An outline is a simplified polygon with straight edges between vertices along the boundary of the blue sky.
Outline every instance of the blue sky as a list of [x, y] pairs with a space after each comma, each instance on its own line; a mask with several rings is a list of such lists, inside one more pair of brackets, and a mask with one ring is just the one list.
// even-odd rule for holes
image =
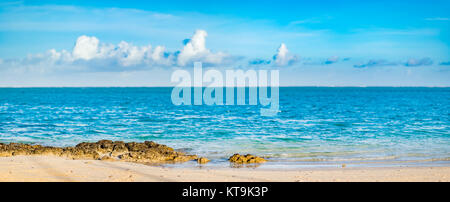
[[244, 1], [146, 1], [0, 1], [0, 86], [170, 86], [170, 75], [174, 68], [189, 68], [193, 61], [202, 61], [208, 66], [219, 68], [269, 68], [280, 69], [280, 85], [321, 86], [450, 86], [450, 26], [450, 1]]

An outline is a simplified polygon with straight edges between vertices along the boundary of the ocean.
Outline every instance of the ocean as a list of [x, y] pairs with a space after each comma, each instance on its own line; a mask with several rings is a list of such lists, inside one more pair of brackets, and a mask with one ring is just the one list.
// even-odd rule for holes
[[[275, 117], [260, 116], [260, 105], [212, 105], [174, 105], [171, 101], [171, 87], [126, 88], [0, 88], [0, 143], [18, 142], [54, 146], [72, 146], [84, 141], [97, 141], [103, 139], [127, 141], [154, 141], [188, 153], [206, 157], [212, 160], [207, 166], [228, 166], [227, 158], [235, 153], [250, 154], [267, 157], [270, 161], [263, 166], [270, 167], [323, 166], [334, 166], [338, 164], [366, 165], [373, 166], [382, 165], [435, 164], [450, 165], [450, 88], [392, 87], [281, 87], [279, 94], [280, 110]], [[196, 165], [193, 163], [186, 163], [182, 166]]]

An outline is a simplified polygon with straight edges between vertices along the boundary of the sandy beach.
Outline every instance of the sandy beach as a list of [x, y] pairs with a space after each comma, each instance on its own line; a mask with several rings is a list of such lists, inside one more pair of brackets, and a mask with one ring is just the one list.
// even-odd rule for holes
[[228, 182], [243, 181], [272, 182], [276, 181], [287, 182], [329, 182], [366, 181], [377, 182], [392, 181], [413, 182], [417, 181], [450, 182], [450, 167], [413, 167], [359, 168], [328, 168], [285, 170], [275, 170], [240, 168], [205, 169], [197, 168], [169, 168], [158, 166], [151, 166], [137, 163], [113, 161], [85, 160], [70, 160], [65, 158], [52, 156], [14, 156], [12, 157], [0, 157], [0, 181], [4, 182], [13, 181], [25, 181], [30, 182], [35, 181], [80, 182], [88, 181], [125, 182], [143, 181], [152, 182], [210, 182], [219, 181]]

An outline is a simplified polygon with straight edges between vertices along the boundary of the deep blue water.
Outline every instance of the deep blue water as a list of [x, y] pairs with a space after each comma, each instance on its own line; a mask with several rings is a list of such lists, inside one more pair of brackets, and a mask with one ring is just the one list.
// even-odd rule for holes
[[130, 141], [141, 141], [150, 140], [192, 153], [208, 157], [215, 162], [222, 162], [233, 153], [249, 153], [270, 157], [273, 164], [291, 162], [330, 162], [394, 160], [437, 160], [450, 162], [450, 88], [396, 88], [390, 87], [368, 88], [285, 87], [280, 89], [280, 111], [276, 117], [262, 117], [259, 112], [260, 106], [174, 106], [171, 101], [171, 88], [0, 88], [0, 142], [20, 142], [60, 146], [74, 145], [83, 141], [96, 141], [102, 139]]

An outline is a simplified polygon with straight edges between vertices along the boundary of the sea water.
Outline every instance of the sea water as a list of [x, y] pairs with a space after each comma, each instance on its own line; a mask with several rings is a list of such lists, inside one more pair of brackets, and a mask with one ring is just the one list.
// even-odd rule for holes
[[259, 115], [261, 106], [249, 105], [212, 106], [204, 105], [175, 106], [171, 101], [171, 87], [157, 87], [153, 88], [0, 88], [0, 143], [18, 142], [56, 146], [72, 146], [84, 141], [96, 141], [104, 139], [127, 141], [154, 141], [188, 153], [206, 157], [212, 159], [211, 165], [225, 165], [226, 159], [234, 153], [251, 154], [267, 157], [270, 161], [267, 165], [282, 167], [321, 165], [337, 163], [372, 164], [378, 162], [395, 162], [450, 163], [450, 88], [350, 87], [281, 87], [279, 95], [280, 111], [276, 116], [268, 117]]

